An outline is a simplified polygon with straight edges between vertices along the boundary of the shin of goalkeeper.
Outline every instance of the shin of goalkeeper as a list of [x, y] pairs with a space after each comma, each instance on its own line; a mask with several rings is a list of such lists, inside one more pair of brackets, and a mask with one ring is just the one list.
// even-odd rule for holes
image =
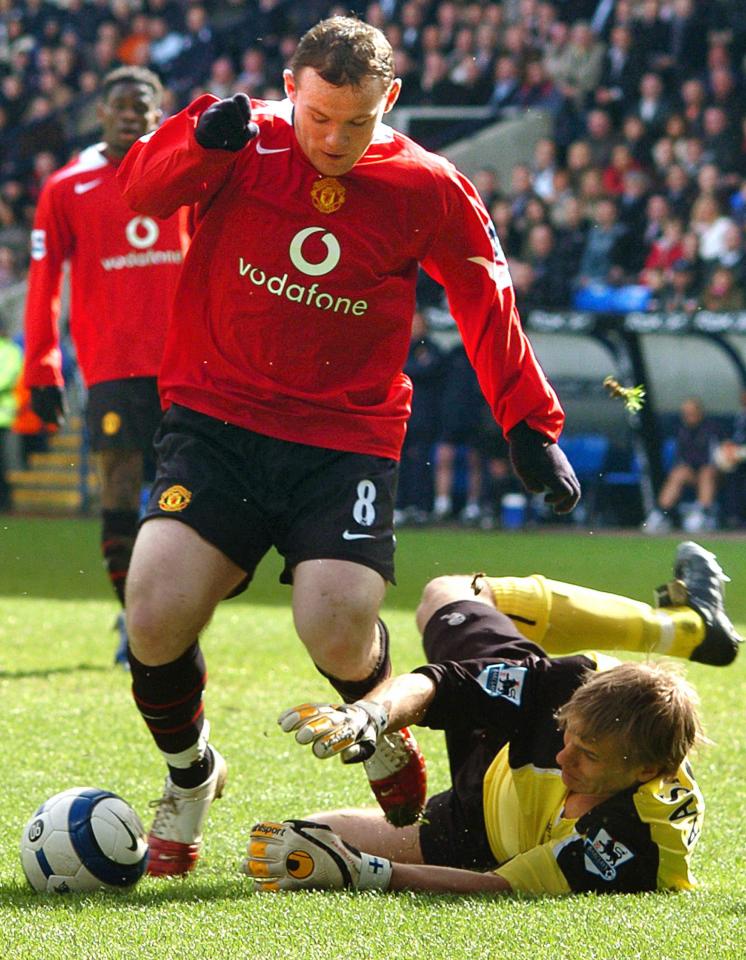
[[[342, 810], [312, 815], [308, 820], [258, 823], [252, 831], [244, 869], [263, 891], [317, 888], [368, 890], [402, 889], [457, 893], [518, 891], [556, 893], [596, 889], [602, 892], [691, 887], [687, 859], [699, 830], [701, 796], [683, 755], [697, 739], [696, 695], [684, 679], [658, 665], [622, 664], [602, 654], [568, 655], [579, 648], [654, 650], [690, 658], [703, 636], [702, 616], [686, 604], [662, 612], [631, 599], [536, 578], [441, 577], [427, 584], [416, 616], [430, 664], [389, 680], [362, 701], [338, 707], [308, 703], [283, 711], [278, 723], [322, 760], [338, 755], [346, 764], [368, 759], [382, 733], [419, 722], [445, 731], [454, 787], [430, 799], [421, 821], [398, 830], [374, 810]], [[615, 821], [606, 810], [619, 811], [619, 796], [634, 787], [647, 798], [646, 785], [670, 781], [691, 792], [687, 856], [671, 858], [656, 847], [636, 851], [628, 837], [651, 836], [638, 822], [643, 802], [619, 815], [618, 831], [633, 867], [603, 869], [583, 852], [586, 844]], [[574, 838], [538, 836], [512, 860], [496, 852], [495, 830], [526, 836], [526, 825], [493, 794], [494, 810], [488, 811], [488, 784], [504, 754], [502, 775], [513, 776], [508, 757], [530, 744], [529, 766], [558, 773], [533, 786], [532, 808], [517, 815], [529, 822], [572, 825]], [[671, 751], [667, 729], [652, 730], [653, 745], [638, 742], [650, 734], [633, 726], [620, 734], [617, 714], [630, 702], [629, 714], [640, 714], [638, 696], [651, 697], [651, 712], [660, 702], [680, 704], [690, 734]], [[602, 711], [570, 709], [578, 693], [615, 676], [619, 677], [594, 695]], [[645, 858], [662, 865], [657, 873], [640, 869]], [[610, 727], [597, 726], [604, 711], [610, 715]], [[544, 647], [562, 656], [550, 658]]]

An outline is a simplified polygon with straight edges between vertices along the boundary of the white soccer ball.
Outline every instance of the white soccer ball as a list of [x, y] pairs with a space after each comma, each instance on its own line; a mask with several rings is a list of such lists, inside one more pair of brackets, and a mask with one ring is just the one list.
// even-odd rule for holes
[[90, 787], [75, 787], [54, 795], [39, 807], [23, 829], [20, 845], [22, 867], [30, 885], [38, 892], [55, 892], [60, 893], [129, 888], [135, 884], [145, 872], [148, 849], [144, 828], [138, 816], [129, 804], [112, 792]]

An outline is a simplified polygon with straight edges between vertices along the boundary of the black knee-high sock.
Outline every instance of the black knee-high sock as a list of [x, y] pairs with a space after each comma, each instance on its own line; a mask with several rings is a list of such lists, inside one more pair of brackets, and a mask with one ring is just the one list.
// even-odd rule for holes
[[205, 662], [199, 645], [196, 641], [176, 660], [160, 666], [146, 666], [129, 653], [132, 681], [132, 690], [135, 703], [158, 747], [165, 756], [172, 781], [182, 787], [198, 786], [210, 775], [213, 755], [205, 749], [200, 757], [200, 739], [205, 721], [202, 700], [207, 678]]
[[125, 583], [138, 526], [138, 512], [133, 510], [106, 510], [102, 510], [101, 549], [108, 576], [121, 604], [124, 605]]
[[377, 622], [379, 635], [379, 653], [377, 661], [370, 675], [362, 680], [344, 680], [327, 673], [317, 666], [317, 670], [328, 680], [340, 695], [345, 703], [351, 703], [362, 698], [391, 675], [391, 664], [389, 652], [389, 637], [388, 630], [383, 620], [379, 618]]

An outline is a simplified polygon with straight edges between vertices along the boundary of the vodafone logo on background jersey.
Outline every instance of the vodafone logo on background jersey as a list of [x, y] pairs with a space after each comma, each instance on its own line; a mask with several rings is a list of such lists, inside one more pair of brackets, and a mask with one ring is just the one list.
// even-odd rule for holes
[[128, 268], [153, 266], [163, 264], [180, 264], [183, 258], [181, 250], [155, 250], [151, 249], [159, 239], [160, 229], [155, 220], [150, 217], [138, 215], [132, 218], [125, 226], [125, 238], [133, 251], [125, 255], [103, 258], [100, 262], [106, 271], [117, 270]]
[[136, 216], [128, 222], [125, 228], [125, 235], [131, 246], [137, 249], [145, 249], [153, 246], [159, 236], [159, 228], [156, 222], [152, 218], [145, 216]]

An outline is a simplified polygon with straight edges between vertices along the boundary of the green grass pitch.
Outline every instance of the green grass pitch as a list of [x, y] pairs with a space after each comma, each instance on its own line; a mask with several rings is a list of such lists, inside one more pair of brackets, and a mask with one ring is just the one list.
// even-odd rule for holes
[[[277, 728], [275, 718], [282, 708], [310, 698], [327, 699], [330, 691], [311, 666], [292, 630], [288, 589], [278, 586], [279, 557], [267, 558], [250, 593], [220, 606], [203, 640], [210, 673], [206, 702], [215, 740], [231, 767], [225, 797], [210, 811], [203, 856], [193, 876], [176, 882], [145, 879], [127, 894], [56, 897], [36, 896], [25, 884], [16, 850], [22, 826], [41, 800], [71, 785], [95, 785], [119, 792], [149, 821], [148, 803], [158, 796], [164, 770], [130, 701], [128, 674], [111, 666], [115, 609], [98, 557], [96, 520], [40, 520], [0, 517], [0, 718], [3, 791], [0, 815], [0, 957], [10, 960], [224, 960], [418, 960], [536, 960], [542, 958], [577, 960], [691, 960], [695, 957], [741, 960], [746, 956], [746, 866], [743, 811], [746, 800], [746, 652], [726, 670], [688, 664], [687, 674], [700, 691], [707, 730], [714, 743], [694, 760], [708, 804], [705, 828], [693, 862], [701, 885], [694, 894], [530, 899], [325, 893], [259, 897], [238, 870], [250, 826], [258, 819], [302, 815], [335, 806], [371, 803], [363, 770], [318, 761]], [[399, 586], [388, 593], [385, 615], [391, 629], [395, 667], [401, 671], [422, 662], [412, 615], [422, 585], [434, 575], [483, 569], [496, 574], [540, 573], [649, 600], [653, 586], [668, 579], [676, 540], [592, 534], [566, 527], [541, 533], [514, 534], [403, 530], [397, 557]], [[708, 537], [701, 542], [715, 551], [733, 580], [727, 595], [729, 613], [746, 633], [746, 551], [742, 540]], [[421, 731], [433, 791], [443, 788], [448, 778], [439, 734]]]

